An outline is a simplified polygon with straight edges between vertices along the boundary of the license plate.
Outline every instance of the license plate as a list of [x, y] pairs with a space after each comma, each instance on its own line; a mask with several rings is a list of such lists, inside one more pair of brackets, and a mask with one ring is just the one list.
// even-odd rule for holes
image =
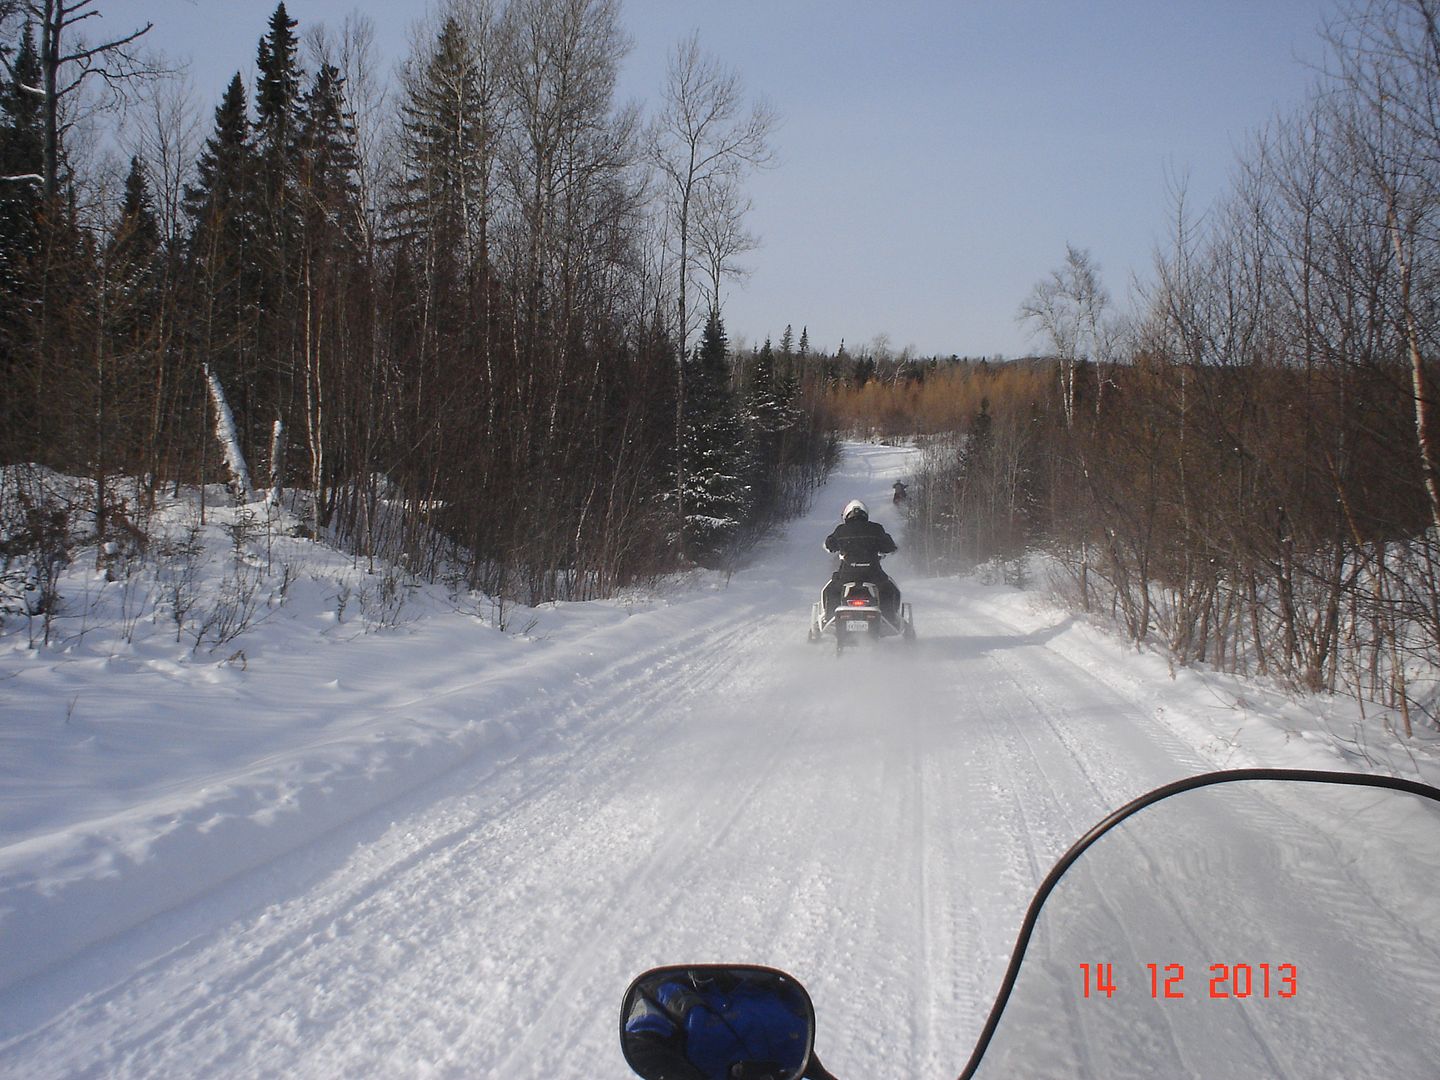
[[870, 628], [868, 620], [852, 620], [846, 620], [846, 630], [851, 632], [866, 631]]

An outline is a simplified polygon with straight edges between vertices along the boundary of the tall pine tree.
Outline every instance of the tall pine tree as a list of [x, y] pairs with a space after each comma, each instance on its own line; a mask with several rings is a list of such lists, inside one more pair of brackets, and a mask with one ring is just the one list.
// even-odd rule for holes
[[294, 230], [295, 197], [299, 173], [301, 122], [300, 72], [297, 59], [296, 20], [290, 18], [282, 1], [271, 16], [269, 33], [260, 40], [257, 57], [258, 77], [256, 90], [255, 139], [259, 170], [259, 188], [262, 206], [278, 241], [289, 240]]
[[205, 145], [197, 164], [197, 183], [185, 189], [185, 206], [193, 221], [197, 240], [205, 239], [204, 233], [222, 220], [227, 226], [242, 223], [248, 194], [253, 188], [255, 166], [243, 79], [236, 71], [215, 112], [215, 129]]
[[748, 515], [747, 456], [744, 427], [731, 385], [728, 343], [719, 313], [712, 308], [698, 346], [688, 362], [682, 438], [684, 550], [701, 565], [718, 566], [733, 549]]
[[111, 267], [110, 278], [129, 288], [137, 285], [137, 279], [150, 273], [154, 267], [154, 261], [159, 252], [161, 240], [159, 225], [155, 215], [143, 164], [138, 156], [132, 157], [124, 184], [124, 192], [120, 212], [112, 232], [107, 254]]
[[402, 104], [404, 172], [396, 213], [398, 230], [423, 264], [430, 291], [439, 302], [437, 311], [453, 325], [436, 327], [437, 336], [455, 335], [461, 348], [480, 355], [485, 365], [487, 383], [493, 383], [491, 325], [492, 224], [497, 178], [500, 110], [495, 62], [485, 51], [496, 46], [476, 37], [482, 30], [447, 16], [432, 45], [415, 58], [405, 76], [405, 98]]
[[780, 492], [781, 447], [785, 432], [794, 422], [793, 410], [782, 396], [781, 382], [777, 377], [775, 356], [769, 338], [755, 354], [750, 362], [744, 397], [744, 420], [748, 435], [750, 503], [752, 516], [764, 519], [777, 510]]
[[26, 25], [12, 63], [13, 76], [0, 81], [0, 385], [6, 389], [0, 395], [0, 460], [9, 461], [32, 457], [38, 438], [36, 402], [40, 391], [38, 366], [26, 357], [33, 340], [33, 322], [39, 313], [38, 263], [40, 254], [41, 173], [43, 166], [43, 137], [39, 96], [25, 89], [39, 85], [40, 66], [31, 25]]
[[298, 63], [297, 21], [290, 18], [282, 1], [272, 14], [268, 32], [258, 43], [255, 103], [254, 144], [257, 171], [256, 204], [261, 226], [254, 247], [260, 310], [265, 314], [257, 328], [257, 363], [248, 415], [243, 422], [254, 440], [268, 446], [271, 427], [278, 420], [288, 429], [296, 429], [304, 370], [303, 217], [303, 202], [300, 194], [302, 117], [301, 72]]
[[[303, 404], [315, 527], [326, 528], [331, 522], [339, 492], [335, 470], [346, 455], [354, 462], [368, 455], [369, 440], [353, 438], [356, 426], [345, 421], [366, 398], [364, 381], [344, 378], [372, 337], [368, 330], [371, 305], [357, 179], [358, 166], [353, 119], [344, 108], [342, 76], [336, 67], [322, 63], [304, 100], [300, 133], [301, 265], [299, 287], [302, 297]], [[272, 487], [282, 483], [283, 448], [278, 439], [271, 452]]]
[[116, 290], [117, 311], [112, 317], [113, 352], [132, 365], [131, 379], [138, 383], [135, 406], [126, 419], [125, 458], [148, 479], [148, 491], [152, 496], [175, 466], [172, 460], [183, 440], [181, 392], [184, 380], [176, 378], [183, 350], [177, 347], [177, 330], [190, 320], [177, 317], [183, 291], [178, 278], [185, 252], [183, 246], [164, 236], [144, 164], [138, 157], [133, 158], [125, 186], [124, 200], [107, 249], [107, 278]]
[[194, 313], [188, 350], [193, 359], [191, 376], [198, 381], [201, 365], [208, 365], [226, 388], [237, 416], [243, 448], [248, 458], [254, 454], [261, 427], [258, 414], [257, 338], [261, 315], [260, 271], [256, 257], [260, 224], [256, 198], [257, 166], [242, 77], [236, 72], [215, 111], [215, 127], [198, 160], [196, 185], [186, 188], [185, 205], [192, 222], [189, 245], [191, 297], [186, 304]]
[[154, 463], [147, 456], [153, 408], [152, 395], [163, 391], [160, 361], [165, 322], [160, 228], [155, 215], [143, 164], [138, 157], [132, 157], [125, 181], [122, 203], [104, 248], [101, 302], [103, 329], [109, 344], [99, 368], [98, 417], [103, 423], [100, 436], [113, 466], [133, 474]]
[[314, 226], [316, 214], [352, 245], [359, 243], [360, 213], [357, 175], [358, 168], [353, 117], [345, 109], [343, 97], [344, 80], [337, 68], [324, 63], [317, 72], [310, 90], [306, 93], [301, 114], [300, 150], [300, 174], [302, 201], [307, 218], [307, 233]]

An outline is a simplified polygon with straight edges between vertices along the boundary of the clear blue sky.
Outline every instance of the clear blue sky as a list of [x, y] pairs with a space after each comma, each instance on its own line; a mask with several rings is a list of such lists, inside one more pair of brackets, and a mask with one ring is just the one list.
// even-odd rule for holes
[[[1030, 343], [1013, 314], [1034, 283], [1062, 260], [1066, 242], [1091, 249], [1117, 302], [1125, 299], [1132, 275], [1146, 276], [1169, 217], [1166, 175], [1186, 176], [1191, 205], [1204, 207], [1219, 194], [1248, 135], [1303, 98], [1323, 51], [1316, 28], [1336, 11], [1336, 0], [667, 0], [622, 0], [622, 17], [635, 43], [621, 83], [624, 98], [656, 102], [669, 50], [690, 31], [781, 113], [777, 167], [752, 179], [752, 226], [764, 245], [745, 260], [754, 274], [727, 296], [725, 311], [731, 337], [752, 342], [806, 325], [816, 346], [857, 348], [883, 332], [896, 350], [911, 344], [923, 353], [1022, 354]], [[153, 18], [155, 45], [188, 59], [207, 122], [224, 84], [237, 68], [248, 77], [274, 0], [104, 0], [107, 28]], [[428, 0], [286, 0], [303, 28], [360, 10], [374, 20], [387, 67], [400, 60]]]

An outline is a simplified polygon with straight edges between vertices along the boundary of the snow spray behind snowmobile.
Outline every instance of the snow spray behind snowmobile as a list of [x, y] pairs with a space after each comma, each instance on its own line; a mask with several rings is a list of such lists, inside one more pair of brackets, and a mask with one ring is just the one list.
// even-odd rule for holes
[[[1092, 827], [1051, 869], [1031, 902], [992, 1008], [960, 1080], [1025, 1077], [1080, 1078], [1434, 1076], [1440, 1041], [1440, 789], [1390, 776], [1250, 768], [1191, 777], [1144, 794]], [[801, 983], [783, 971], [747, 965], [690, 964], [653, 969], [636, 977], [622, 998], [620, 1048], [632, 1070], [650, 1080], [836, 1080], [815, 1055], [814, 1005]], [[888, 1014], [851, 1018], [853, 1050], [885, 1045], [887, 1024], [905, 1027]], [[886, 1072], [883, 1063], [857, 1060], [848, 1069], [863, 1076]], [[949, 985], [966, 981], [963, 972], [943, 974]], [[838, 980], [864, 979], [866, 972], [847, 971]]]

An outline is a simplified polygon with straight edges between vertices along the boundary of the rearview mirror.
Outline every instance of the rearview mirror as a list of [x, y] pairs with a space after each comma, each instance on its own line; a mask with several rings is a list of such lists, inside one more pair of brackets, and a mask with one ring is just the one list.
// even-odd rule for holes
[[810, 1059], [815, 1033], [815, 1016], [811, 998], [800, 983], [780, 970], [755, 966], [683, 965], [653, 969], [638, 976], [626, 991], [621, 1010], [621, 1048], [629, 1067], [647, 1080], [801, 1080]]

